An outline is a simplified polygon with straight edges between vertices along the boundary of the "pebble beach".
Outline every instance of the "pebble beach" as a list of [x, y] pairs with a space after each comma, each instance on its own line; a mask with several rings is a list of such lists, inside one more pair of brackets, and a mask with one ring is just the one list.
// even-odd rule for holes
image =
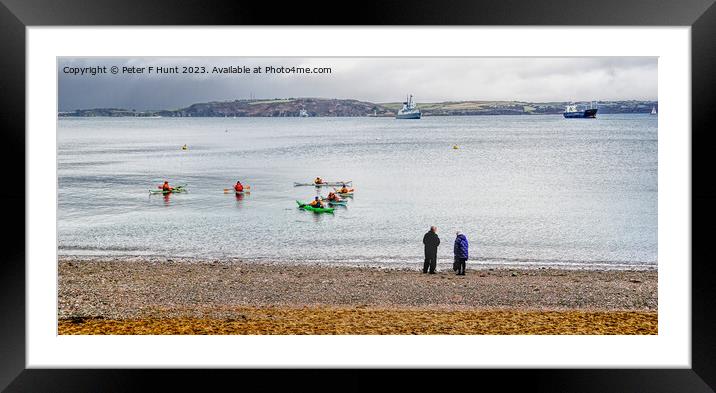
[[466, 276], [456, 276], [453, 271], [444, 269], [433, 275], [421, 273], [422, 261], [413, 268], [360, 267], [248, 262], [244, 261], [102, 260], [62, 257], [58, 263], [58, 334], [487, 334], [658, 334], [657, 270], [613, 270], [511, 269], [468, 266]]

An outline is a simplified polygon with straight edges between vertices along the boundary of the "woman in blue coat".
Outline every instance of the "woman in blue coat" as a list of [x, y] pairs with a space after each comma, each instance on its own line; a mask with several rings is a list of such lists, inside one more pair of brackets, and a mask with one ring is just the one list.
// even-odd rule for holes
[[466, 262], [469, 256], [468, 251], [468, 241], [465, 235], [458, 231], [456, 233], [456, 237], [454, 245], [454, 256], [457, 269], [457, 275], [465, 275]]

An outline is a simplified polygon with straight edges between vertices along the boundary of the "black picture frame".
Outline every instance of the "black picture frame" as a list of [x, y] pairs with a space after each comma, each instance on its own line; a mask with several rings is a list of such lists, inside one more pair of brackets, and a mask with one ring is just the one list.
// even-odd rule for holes
[[[290, 386], [322, 386], [330, 377], [336, 390], [364, 390], [392, 385], [444, 388], [455, 382], [466, 382], [476, 389], [487, 386], [490, 381], [501, 383], [500, 391], [623, 392], [711, 392], [716, 388], [716, 320], [712, 314], [716, 309], [713, 261], [707, 255], [712, 223], [716, 222], [716, 181], [711, 173], [715, 124], [714, 115], [716, 76], [716, 7], [713, 0], [610, 0], [588, 3], [559, 0], [504, 0], [487, 4], [464, 0], [447, 3], [433, 0], [416, 4], [403, 2], [350, 3], [304, 2], [280, 6], [272, 2], [225, 2], [152, 0], [148, 1], [0, 0], [0, 121], [4, 151], [0, 156], [6, 188], [0, 195], [6, 221], [3, 243], [7, 251], [0, 263], [0, 388], [9, 391], [129, 391], [185, 389], [199, 382], [205, 391], [226, 382], [238, 389], [257, 381], [272, 389], [279, 384]], [[43, 185], [25, 184], [25, 158], [25, 60], [26, 26], [166, 25], [280, 25], [340, 24], [355, 25], [464, 25], [647, 26], [691, 26], [692, 112], [691, 148], [692, 154], [692, 259], [691, 263], [692, 281], [692, 369], [564, 369], [460, 370], [444, 376], [423, 370], [411, 371], [416, 376], [404, 376], [396, 370], [373, 370], [374, 376], [352, 370], [221, 370], [144, 370], [74, 369], [70, 370], [26, 369], [25, 341], [25, 236], [26, 192], [42, 192]]]

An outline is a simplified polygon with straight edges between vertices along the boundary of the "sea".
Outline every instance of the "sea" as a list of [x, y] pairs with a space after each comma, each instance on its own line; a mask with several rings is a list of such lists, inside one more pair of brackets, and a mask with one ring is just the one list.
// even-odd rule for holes
[[[456, 230], [465, 234], [469, 242], [469, 266], [596, 269], [657, 269], [658, 132], [657, 117], [646, 114], [598, 114], [597, 119], [565, 119], [560, 115], [422, 117], [419, 121], [376, 117], [348, 118], [91, 118], [59, 118], [57, 132], [57, 226], [59, 255], [92, 258], [173, 258], [422, 268], [424, 257], [422, 237], [434, 225], [441, 241], [438, 251], [439, 267], [451, 266]], [[294, 182], [308, 183], [319, 176], [328, 181], [352, 181], [355, 193], [345, 207], [336, 206], [333, 214], [319, 214], [299, 209], [295, 200], [306, 201], [329, 192], [331, 187], [294, 186]], [[172, 185], [186, 184], [187, 193], [164, 195], [149, 194], [166, 180]], [[238, 180], [251, 187], [251, 193], [238, 196], [229, 190]]]

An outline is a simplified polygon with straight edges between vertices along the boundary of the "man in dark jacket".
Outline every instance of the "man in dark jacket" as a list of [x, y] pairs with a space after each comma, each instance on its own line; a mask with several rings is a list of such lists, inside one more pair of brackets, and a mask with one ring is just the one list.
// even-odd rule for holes
[[437, 255], [437, 249], [440, 243], [440, 239], [436, 233], [437, 229], [435, 226], [431, 226], [430, 230], [424, 235], [423, 242], [425, 246], [425, 260], [423, 268], [423, 273], [428, 273], [428, 269], [430, 274], [435, 274]]
[[456, 233], [456, 237], [454, 245], [454, 255], [455, 261], [457, 265], [457, 275], [465, 275], [466, 262], [468, 258], [468, 241], [465, 235], [458, 231]]

